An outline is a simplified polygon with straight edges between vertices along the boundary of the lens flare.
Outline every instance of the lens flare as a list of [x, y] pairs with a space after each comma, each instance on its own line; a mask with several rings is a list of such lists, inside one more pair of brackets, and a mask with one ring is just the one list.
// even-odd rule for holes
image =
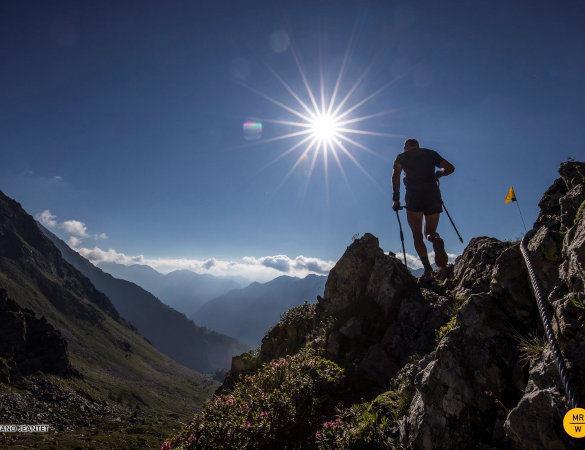
[[248, 141], [254, 141], [260, 139], [262, 136], [262, 122], [254, 122], [248, 121], [243, 123], [243, 128], [244, 138]]

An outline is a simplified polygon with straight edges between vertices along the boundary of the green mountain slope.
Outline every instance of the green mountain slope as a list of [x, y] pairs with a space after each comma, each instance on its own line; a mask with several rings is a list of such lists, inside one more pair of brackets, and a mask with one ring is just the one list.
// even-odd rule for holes
[[[118, 415], [133, 410], [148, 411], [149, 418], [164, 417], [171, 414], [176, 418], [182, 417], [192, 408], [198, 409], [216, 385], [210, 379], [191, 369], [184, 367], [158, 351], [120, 316], [108, 298], [94, 287], [89, 280], [63, 259], [60, 252], [39, 229], [35, 221], [17, 203], [0, 192], [0, 285], [20, 307], [29, 308], [38, 316], [42, 316], [62, 334], [68, 345], [68, 352], [72, 367], [81, 374], [82, 379], [60, 379], [52, 384], [63, 384], [99, 404], [111, 402], [121, 409]], [[12, 423], [10, 419], [16, 413], [0, 408], [0, 423]], [[14, 394], [9, 386], [2, 384], [0, 388], [0, 401]], [[55, 415], [49, 415], [47, 420], [55, 429], [64, 428]], [[52, 407], [61, 410], [68, 405], [57, 404]]]
[[159, 350], [178, 362], [201, 372], [209, 373], [230, 367], [232, 357], [249, 349], [234, 339], [219, 333], [198, 326], [183, 314], [164, 304], [153, 295], [134, 283], [116, 278], [96, 267], [76, 252], [51, 232], [39, 225], [39, 227], [60, 251], [64, 259], [89, 278], [95, 287], [106, 294], [122, 317], [128, 321]]

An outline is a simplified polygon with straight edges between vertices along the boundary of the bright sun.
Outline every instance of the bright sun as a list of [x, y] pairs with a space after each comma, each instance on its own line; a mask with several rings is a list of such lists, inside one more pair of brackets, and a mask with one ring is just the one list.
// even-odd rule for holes
[[386, 192], [358, 161], [351, 150], [365, 152], [381, 157], [378, 153], [362, 143], [358, 136], [401, 137], [393, 134], [365, 130], [360, 127], [362, 122], [395, 112], [395, 110], [388, 110], [370, 114], [357, 114], [358, 110], [394, 83], [396, 79], [391, 80], [375, 91], [361, 98], [356, 94], [369, 69], [364, 71], [342, 97], [340, 92], [341, 82], [349, 57], [349, 47], [346, 52], [336, 82], [328, 90], [323, 75], [323, 68], [320, 66], [320, 89], [314, 91], [311, 87], [294, 48], [290, 47], [306, 91], [303, 100], [301, 91], [296, 91], [275, 71], [265, 63], [268, 68], [293, 98], [294, 102], [288, 104], [273, 98], [263, 92], [246, 85], [251, 90], [294, 116], [291, 120], [260, 118], [252, 118], [254, 122], [244, 122], [244, 131], [250, 140], [260, 138], [262, 131], [262, 122], [284, 125], [288, 127], [290, 132], [258, 141], [252, 144], [262, 144], [291, 139], [297, 141], [264, 167], [267, 167], [289, 154], [296, 151], [300, 153], [292, 167], [282, 179], [276, 190], [280, 188], [297, 168], [305, 161], [310, 161], [305, 184], [305, 192], [314, 171], [318, 158], [322, 156], [325, 184], [328, 194], [329, 184], [329, 164], [331, 155], [351, 192], [351, 188], [340, 157], [347, 157], [380, 191]]
[[332, 115], [328, 114], [319, 114], [310, 122], [312, 134], [312, 136], [324, 145], [332, 144], [340, 127], [339, 121]]

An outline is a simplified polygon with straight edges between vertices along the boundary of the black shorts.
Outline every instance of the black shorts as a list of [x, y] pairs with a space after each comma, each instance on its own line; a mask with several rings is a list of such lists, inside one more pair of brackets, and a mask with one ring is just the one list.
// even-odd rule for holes
[[406, 210], [412, 212], [422, 212], [426, 215], [430, 215], [440, 213], [443, 211], [442, 206], [442, 199], [439, 191], [413, 192], [407, 191], [405, 196]]

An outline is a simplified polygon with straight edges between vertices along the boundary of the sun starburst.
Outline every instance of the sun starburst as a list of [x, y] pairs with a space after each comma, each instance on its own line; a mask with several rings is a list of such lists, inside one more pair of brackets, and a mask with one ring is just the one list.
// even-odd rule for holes
[[330, 96], [328, 95], [321, 65], [320, 70], [320, 85], [318, 90], [312, 89], [296, 52], [292, 44], [290, 49], [306, 92], [297, 92], [273, 69], [267, 63], [263, 63], [295, 101], [292, 105], [278, 100], [250, 86], [245, 86], [265, 99], [281, 108], [292, 116], [290, 120], [281, 120], [266, 118], [254, 118], [259, 124], [264, 123], [287, 126], [290, 132], [265, 139], [261, 139], [250, 145], [255, 145], [286, 140], [296, 140], [293, 144], [265, 166], [265, 168], [294, 152], [300, 153], [295, 162], [276, 188], [277, 191], [304, 161], [310, 161], [305, 188], [305, 193], [320, 155], [323, 159], [325, 185], [328, 193], [329, 180], [329, 155], [333, 159], [351, 192], [351, 187], [342, 163], [342, 158], [348, 159], [382, 192], [386, 193], [353, 154], [357, 152], [366, 152], [381, 158], [383, 157], [359, 140], [358, 136], [396, 138], [401, 136], [394, 134], [368, 130], [360, 128], [365, 121], [395, 112], [395, 110], [388, 110], [362, 115], [355, 115], [359, 110], [398, 80], [393, 79], [368, 95], [358, 98], [356, 92], [363, 82], [370, 68], [365, 69], [341, 98], [340, 92], [342, 80], [349, 61], [351, 44], [350, 40]]
[[319, 114], [310, 121], [311, 128], [310, 129], [312, 138], [316, 140], [325, 147], [331, 144], [333, 144], [340, 127], [338, 118], [331, 114]]

